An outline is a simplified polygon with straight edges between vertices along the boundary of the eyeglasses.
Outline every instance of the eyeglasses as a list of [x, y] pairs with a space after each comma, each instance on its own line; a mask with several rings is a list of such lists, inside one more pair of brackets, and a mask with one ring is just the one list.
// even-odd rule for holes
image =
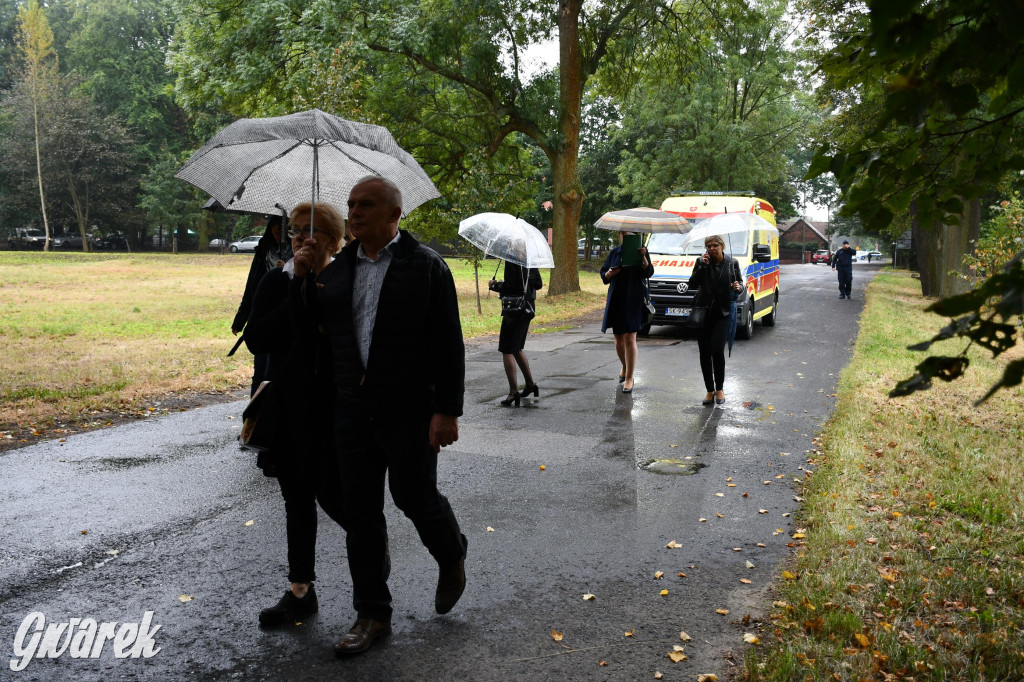
[[289, 229], [287, 232], [287, 236], [293, 239], [300, 236], [309, 236], [310, 232], [310, 228], [308, 226], [301, 229]]

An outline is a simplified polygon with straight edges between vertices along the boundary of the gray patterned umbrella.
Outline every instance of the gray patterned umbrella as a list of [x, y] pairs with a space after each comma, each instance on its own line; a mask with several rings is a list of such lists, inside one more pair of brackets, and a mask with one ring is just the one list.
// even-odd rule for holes
[[206, 191], [229, 211], [277, 214], [305, 201], [320, 201], [332, 204], [347, 217], [348, 196], [355, 182], [368, 175], [384, 177], [397, 185], [402, 193], [404, 215], [429, 200], [440, 196], [433, 183], [414, 158], [397, 144], [388, 130], [383, 127], [353, 122], [314, 109], [281, 117], [237, 120], [219, 132], [189, 159], [175, 176]]

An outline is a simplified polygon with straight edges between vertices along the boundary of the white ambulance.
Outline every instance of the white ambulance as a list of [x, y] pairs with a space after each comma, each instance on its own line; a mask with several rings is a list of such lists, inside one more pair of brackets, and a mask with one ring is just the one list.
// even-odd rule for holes
[[[726, 253], [737, 260], [746, 285], [737, 304], [737, 338], [748, 339], [753, 335], [754, 321], [760, 319], [763, 326], [775, 326], [779, 300], [779, 240], [777, 232], [766, 229], [752, 229], [746, 232], [727, 234]], [[696, 291], [689, 288], [688, 281], [696, 261], [705, 251], [703, 243], [685, 245], [686, 235], [658, 233], [651, 236], [647, 246], [654, 269], [654, 276], [649, 280], [651, 297], [656, 312], [651, 325], [684, 325], [692, 309]], [[667, 198], [661, 205], [661, 210], [678, 214], [692, 221], [724, 213], [747, 213], [763, 217], [772, 226], [776, 225], [774, 206], [750, 193], [731, 193], [705, 192]]]

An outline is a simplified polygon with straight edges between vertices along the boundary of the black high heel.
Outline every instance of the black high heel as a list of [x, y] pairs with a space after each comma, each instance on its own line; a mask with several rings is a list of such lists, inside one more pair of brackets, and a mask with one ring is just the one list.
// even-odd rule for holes
[[520, 392], [520, 396], [524, 398], [528, 396], [532, 393], [534, 396], [539, 398], [539, 390], [538, 385], [534, 384], [533, 385], [525, 386], [524, 389]]
[[516, 391], [509, 394], [506, 399], [500, 401], [501, 406], [510, 406], [514, 403], [517, 408], [520, 404], [521, 394], [517, 391]]

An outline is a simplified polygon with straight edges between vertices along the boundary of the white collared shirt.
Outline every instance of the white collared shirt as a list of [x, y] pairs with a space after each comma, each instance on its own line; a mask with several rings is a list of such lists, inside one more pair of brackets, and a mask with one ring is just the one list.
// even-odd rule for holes
[[379, 302], [380, 290], [401, 234], [400, 231], [390, 242], [378, 251], [376, 260], [369, 258], [361, 243], [357, 249], [355, 270], [353, 279], [352, 304], [353, 322], [363, 367], [367, 367], [369, 351]]

